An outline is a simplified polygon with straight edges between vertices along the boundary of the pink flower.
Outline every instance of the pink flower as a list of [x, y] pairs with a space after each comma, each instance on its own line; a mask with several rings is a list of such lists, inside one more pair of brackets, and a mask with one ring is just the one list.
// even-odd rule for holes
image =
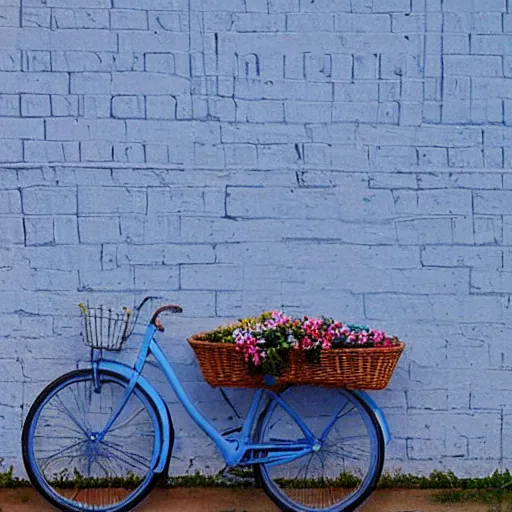
[[265, 321], [265, 326], [268, 328], [274, 328], [279, 326], [284, 325], [290, 322], [290, 318], [280, 311], [274, 310], [271, 313], [271, 317]]
[[261, 365], [263, 360], [265, 357], [265, 352], [258, 346], [266, 341], [255, 337], [248, 331], [243, 331], [242, 329], [238, 329], [233, 333], [237, 350], [241, 352], [246, 362], [252, 361], [257, 366]]

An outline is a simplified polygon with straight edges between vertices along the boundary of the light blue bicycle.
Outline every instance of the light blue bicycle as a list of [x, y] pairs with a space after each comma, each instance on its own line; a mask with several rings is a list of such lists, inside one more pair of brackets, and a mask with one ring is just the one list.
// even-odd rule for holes
[[191, 402], [154, 336], [156, 332], [164, 330], [158, 316], [165, 311], [176, 313], [183, 311], [179, 306], [167, 305], [156, 310], [146, 328], [140, 353], [133, 367], [103, 358], [103, 350], [120, 350], [130, 333], [133, 316], [128, 311], [118, 315], [104, 308], [87, 309], [85, 341], [91, 347], [92, 367], [67, 373], [46, 387], [32, 405], [24, 426], [22, 443], [25, 466], [31, 482], [46, 499], [60, 510], [74, 512], [88, 511], [119, 512], [131, 510], [146, 498], [162, 475], [167, 475], [174, 439], [173, 425], [168, 407], [160, 395], [141, 373], [149, 357], [153, 357], [187, 412], [216, 445], [229, 466], [251, 466], [256, 480], [282, 511], [336, 512], [356, 510], [375, 489], [383, 467], [385, 447], [390, 437], [384, 414], [366, 393], [356, 391], [315, 387], [291, 387], [280, 392], [264, 389], [256, 390], [246, 418], [240, 426], [219, 433]]

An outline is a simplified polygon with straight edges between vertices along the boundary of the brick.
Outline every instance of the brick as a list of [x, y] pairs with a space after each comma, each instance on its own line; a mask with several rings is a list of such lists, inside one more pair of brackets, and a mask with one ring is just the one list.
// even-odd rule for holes
[[140, 96], [116, 96], [112, 98], [112, 109], [113, 117], [122, 119], [139, 118], [145, 118], [145, 113], [144, 98]]
[[79, 213], [142, 213], [146, 211], [146, 197], [145, 190], [140, 188], [133, 188], [129, 189], [118, 187], [80, 187], [78, 191], [78, 197]]
[[231, 29], [237, 32], [277, 32], [284, 31], [286, 26], [286, 17], [281, 14], [247, 13], [239, 14], [237, 13], [233, 15]]
[[449, 166], [452, 167], [468, 168], [473, 167], [484, 167], [483, 150], [476, 148], [457, 148], [451, 149], [450, 147], [448, 154]]
[[[333, 104], [332, 111], [332, 118], [333, 122], [349, 123], [376, 123], [378, 115], [378, 106], [377, 102], [339, 102]], [[323, 122], [327, 119], [324, 117]]]
[[51, 95], [51, 115], [55, 117], [74, 117], [78, 116], [79, 105], [78, 96], [66, 95]]
[[414, 213], [419, 215], [430, 214], [466, 214], [472, 212], [472, 200], [470, 191], [437, 191], [421, 191], [417, 192], [409, 191], [398, 191], [394, 193], [395, 204], [397, 213], [402, 214], [409, 214]]
[[2, 133], [4, 138], [9, 139], [44, 139], [44, 126], [42, 120], [34, 119], [30, 119], [0, 118], [0, 133]]
[[168, 31], [181, 32], [179, 31], [186, 32], [188, 29], [188, 16], [182, 12], [171, 12], [164, 10], [160, 11], [152, 11], [148, 12], [149, 30], [158, 30], [163, 29]]
[[489, 1], [481, 0], [477, 0], [474, 4], [470, 5], [460, 0], [447, 0], [445, 4], [443, 5], [443, 9], [448, 12], [454, 11], [455, 12], [464, 11], [471, 12], [475, 11], [478, 12], [482, 11], [487, 12], [506, 12], [506, 0], [495, 0]]
[[475, 191], [473, 197], [475, 213], [488, 214], [496, 214], [501, 215], [510, 213], [511, 207], [509, 202], [512, 198], [512, 191], [497, 190], [493, 191], [483, 191]]
[[79, 234], [81, 243], [91, 244], [106, 243], [111, 243], [122, 240], [120, 229], [120, 219], [117, 217], [88, 217], [80, 217], [78, 223]]
[[269, 12], [278, 12], [293, 13], [299, 11], [299, 0], [269, 0], [267, 4], [268, 6]]
[[503, 318], [503, 301], [501, 297], [472, 296], [462, 297], [455, 302], [452, 297], [446, 296], [426, 297], [417, 296], [383, 295], [368, 295], [365, 301], [368, 313], [368, 317], [374, 320], [382, 320], [392, 315], [392, 311], [401, 310], [409, 321], [422, 320], [464, 321], [479, 322], [495, 321], [499, 323]]
[[386, 146], [378, 147], [375, 148], [375, 163], [377, 167], [387, 170], [392, 169], [411, 169], [411, 167], [416, 167], [418, 162], [418, 157], [415, 148], [395, 146], [390, 147]]
[[96, 162], [100, 161], [103, 162], [108, 162], [113, 160], [113, 145], [109, 142], [97, 141], [93, 142], [85, 141], [80, 143], [80, 159], [85, 162], [89, 161]]
[[100, 30], [92, 29], [90, 30], [65, 30], [55, 31], [50, 34], [50, 49], [59, 51], [64, 48], [68, 51], [83, 51], [92, 52], [113, 51], [117, 51], [117, 43], [116, 34], [112, 33], [107, 30]]
[[52, 10], [53, 21], [55, 28], [60, 29], [109, 29], [109, 12], [105, 9], [67, 9], [57, 8]]
[[58, 244], [78, 244], [78, 233], [77, 216], [70, 216], [62, 215], [54, 218], [54, 232], [55, 242]]
[[257, 159], [256, 146], [249, 144], [224, 144], [225, 161], [227, 167], [234, 166], [245, 168], [246, 167], [252, 167], [256, 165]]
[[18, 217], [0, 217], [0, 242], [3, 244], [24, 244], [24, 234], [22, 220]]
[[23, 147], [21, 141], [13, 140], [5, 140], [0, 147], [0, 162], [5, 163], [10, 163], [21, 162], [23, 159]]
[[0, 94], [0, 116], [20, 116], [20, 99], [18, 95], [10, 94], [11, 95], [4, 94]]
[[111, 75], [107, 73], [99, 73], [97, 72], [93, 73], [85, 72], [83, 73], [75, 73], [71, 74], [71, 83], [70, 90], [71, 94], [109, 94], [111, 89]]
[[512, 288], [512, 273], [504, 271], [485, 271], [480, 270], [471, 272], [471, 289], [472, 293], [509, 293]]
[[196, 290], [238, 290], [242, 289], [243, 281], [243, 270], [241, 266], [216, 264], [214, 265], [181, 265], [181, 286], [183, 289]]
[[176, 71], [176, 59], [174, 53], [145, 53], [145, 70], [148, 72], [165, 73], [174, 74]]
[[72, 214], [77, 212], [77, 204], [76, 189], [67, 187], [35, 187], [26, 188], [22, 190], [23, 204], [25, 214], [34, 214], [38, 215], [45, 214]]
[[116, 291], [127, 290], [133, 287], [134, 278], [133, 277], [133, 269], [126, 267], [123, 267], [111, 270], [104, 270], [100, 272], [95, 271], [83, 270], [79, 271], [80, 281], [80, 289], [90, 291]]
[[240, 122], [283, 122], [285, 119], [285, 107], [282, 102], [274, 101], [250, 101], [236, 100], [236, 120]]
[[177, 99], [173, 96], [146, 96], [146, 114], [148, 119], [176, 119], [177, 109]]
[[491, 247], [455, 247], [427, 247], [423, 249], [421, 255], [422, 263], [424, 266], [445, 267], [466, 267], [482, 269], [497, 269], [502, 268], [502, 249]]
[[[483, 12], [479, 13], [473, 13], [472, 16], [471, 31], [481, 34], [494, 34], [502, 32], [502, 14], [498, 12], [486, 13]], [[503, 26], [506, 27], [506, 15], [503, 15]], [[507, 32], [506, 28], [504, 31]]]
[[126, 9], [110, 9], [110, 23], [112, 29], [143, 30], [148, 30], [148, 23], [147, 12], [140, 10], [141, 11]]
[[0, 6], [0, 26], [5, 27], [19, 27], [19, 16], [20, 18], [19, 8], [12, 6]]
[[[156, 33], [133, 31], [135, 32], [124, 31], [119, 34], [119, 40], [120, 48], [127, 52], [149, 53], [156, 52], [161, 52], [164, 50], [172, 49], [173, 52], [189, 52], [188, 41], [188, 34], [182, 33], [162, 32]], [[163, 9], [169, 8], [167, 4]]]
[[51, 10], [48, 8], [33, 8], [24, 6], [22, 10], [22, 27], [39, 28], [50, 28], [51, 24]]
[[91, 51], [51, 51], [52, 61], [52, 71], [75, 72], [107, 72], [111, 70], [112, 66], [112, 59], [108, 53]]
[[283, 168], [281, 166], [296, 165], [300, 159], [297, 153], [297, 151], [294, 145], [280, 144], [274, 144], [272, 145], [262, 145], [258, 146], [258, 157], [259, 167], [272, 169], [273, 168]]
[[313, 82], [311, 83], [283, 80], [264, 81], [239, 78], [235, 80], [235, 95], [237, 98], [251, 100], [288, 100], [321, 101], [332, 101], [332, 88], [330, 84]]
[[183, 94], [188, 92], [189, 88], [189, 81], [181, 77], [150, 73], [126, 72], [128, 73], [117, 73], [112, 76], [112, 92], [115, 94], [146, 94], [150, 95], [161, 94]]
[[44, 72], [51, 71], [51, 52], [47, 51], [27, 51], [23, 53], [23, 57], [22, 66], [23, 70], [33, 72]]
[[349, 0], [327, 0], [322, 2], [316, 2], [312, 3], [308, 2], [303, 5], [301, 3], [301, 10], [304, 12], [350, 12], [351, 8]]
[[460, 55], [446, 55], [444, 59], [444, 69], [447, 74], [451, 75], [493, 77], [503, 76], [502, 58], [495, 56]]
[[404, 220], [395, 221], [398, 239], [401, 244], [449, 244], [453, 242], [451, 219], [447, 218], [418, 218], [420, 219]]
[[21, 62], [20, 51], [12, 49], [14, 50], [0, 50], [0, 72], [7, 71], [21, 71]]
[[77, 162], [80, 160], [79, 155], [79, 143], [75, 142], [38, 141], [24, 141], [24, 158], [26, 162], [35, 162], [39, 163], [56, 162]]
[[21, 115], [25, 117], [45, 117], [50, 116], [51, 112], [50, 101], [50, 95], [44, 95], [22, 94], [21, 97]]
[[[325, 190], [278, 189], [267, 190], [263, 188], [257, 188], [229, 187], [227, 195], [227, 211], [229, 215], [242, 218], [304, 218], [307, 214], [308, 218], [327, 218], [351, 220], [364, 218], [368, 220], [382, 218], [392, 214], [393, 208], [393, 201], [391, 195], [386, 191], [375, 191], [356, 197], [346, 198], [342, 209], [334, 207], [334, 197], [338, 194]], [[326, 212], [323, 204], [333, 201], [333, 208]], [[377, 202], [379, 204], [378, 208], [374, 206]]]
[[8, 72], [4, 73], [0, 73], [0, 93], [11, 93], [15, 94], [22, 93], [35, 93], [56, 94], [66, 94], [68, 91], [68, 78], [66, 74], [62, 73], [41, 73], [35, 72], [27, 73]]
[[119, 162], [136, 162], [141, 163], [146, 161], [146, 153], [144, 145], [140, 144], [132, 143], [115, 143], [113, 147], [114, 156], [113, 157], [114, 161]]
[[148, 211], [151, 213], [174, 213], [189, 214], [195, 212], [199, 212], [203, 215], [223, 215], [224, 211], [224, 190], [220, 189], [196, 187], [197, 188], [180, 188], [176, 187], [171, 190], [159, 188], [152, 188], [148, 190]]
[[335, 26], [337, 31], [342, 32], [354, 32], [358, 33], [365, 32], [391, 32], [391, 16], [388, 14], [337, 14], [335, 20]]
[[292, 14], [294, 13], [286, 15], [286, 27], [288, 31], [306, 32], [329, 31], [334, 30], [334, 16], [329, 13], [303, 14]]
[[55, 240], [53, 232], [53, 219], [50, 217], [28, 217], [24, 220], [26, 236], [25, 241], [26, 245], [32, 245], [36, 246], [41, 245], [50, 245], [54, 244]]
[[503, 242], [503, 222], [501, 218], [491, 217], [474, 217], [474, 231], [475, 243], [479, 245], [501, 245]]
[[[313, 102], [309, 103], [305, 102], [289, 102], [284, 104], [285, 120], [286, 122], [295, 123], [304, 123], [309, 122], [314, 123], [329, 122], [331, 119], [331, 103], [325, 103]], [[339, 121], [339, 119], [333, 118], [334, 121]]]
[[163, 265], [159, 267], [152, 267], [136, 266], [134, 270], [135, 278], [135, 288], [143, 290], [178, 290], [180, 286], [180, 270], [178, 266], [169, 266]]
[[126, 130], [124, 122], [119, 120], [105, 120], [73, 119], [56, 118], [52, 119], [48, 119], [46, 123], [46, 136], [47, 140], [114, 140], [123, 141], [126, 137], [125, 132]]
[[494, 35], [473, 35], [471, 41], [471, 52], [477, 55], [506, 55], [512, 41], [512, 36], [506, 35]]
[[111, 98], [110, 94], [104, 94], [102, 95], [85, 95], [80, 97], [79, 111], [84, 118], [94, 119], [101, 118], [107, 118], [111, 117]]
[[262, 125], [227, 125], [222, 127], [222, 142], [229, 143], [280, 143], [306, 141], [307, 137], [304, 127], [299, 125]]
[[0, 214], [10, 214], [21, 213], [21, 206], [20, 195], [17, 190], [7, 190], [3, 191], [0, 191]]

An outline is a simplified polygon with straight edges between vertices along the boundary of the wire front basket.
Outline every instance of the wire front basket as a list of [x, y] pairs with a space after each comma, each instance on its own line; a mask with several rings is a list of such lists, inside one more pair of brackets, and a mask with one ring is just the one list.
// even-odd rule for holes
[[82, 336], [85, 344], [93, 349], [113, 351], [120, 351], [130, 335], [134, 325], [135, 318], [132, 309], [123, 307], [122, 312], [114, 311], [110, 308], [104, 306], [94, 307], [82, 303], [79, 305], [83, 321], [83, 329]]

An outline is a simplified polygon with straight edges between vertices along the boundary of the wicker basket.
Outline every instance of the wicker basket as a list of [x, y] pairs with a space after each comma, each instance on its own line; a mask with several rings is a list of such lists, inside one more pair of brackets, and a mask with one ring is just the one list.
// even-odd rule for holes
[[204, 341], [205, 333], [199, 333], [188, 339], [195, 353], [205, 380], [213, 387], [242, 387], [246, 388], [281, 387], [290, 384], [301, 385], [318, 385], [326, 387], [378, 390], [386, 387], [391, 377], [405, 346], [402, 342], [395, 347], [382, 348], [342, 349], [335, 349], [322, 352], [320, 363], [309, 363], [303, 354], [297, 351], [291, 351], [289, 368], [276, 380], [275, 386], [266, 386], [262, 375], [255, 375], [250, 372], [246, 363], [234, 344], [214, 343]]
[[[222, 343], [214, 343], [204, 340], [205, 333], [199, 333], [188, 339], [195, 353], [205, 380], [213, 387], [232, 387], [255, 388], [270, 387], [265, 385], [263, 375], [255, 375], [249, 371], [248, 366], [243, 357], [234, 344]], [[276, 385], [271, 387], [278, 387], [283, 386], [289, 383], [288, 375], [288, 371], [276, 380]]]
[[396, 346], [392, 347], [360, 348], [347, 348], [327, 350], [320, 353], [320, 363], [312, 363], [307, 361], [304, 354], [298, 351], [293, 351], [290, 357], [289, 379], [295, 384], [321, 385], [327, 387], [337, 387], [353, 389], [380, 390], [387, 386], [405, 346], [403, 342]]

